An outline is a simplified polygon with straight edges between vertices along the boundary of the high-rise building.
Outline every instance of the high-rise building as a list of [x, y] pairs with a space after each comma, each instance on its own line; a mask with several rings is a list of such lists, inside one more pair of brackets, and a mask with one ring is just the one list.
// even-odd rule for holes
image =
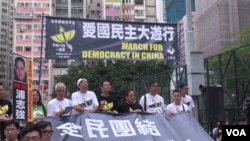
[[[166, 22], [169, 23], [178, 23], [183, 17], [184, 15], [185, 17], [186, 11], [186, 1], [184, 0], [165, 0], [165, 8]], [[192, 11], [196, 10], [195, 9], [195, 0], [192, 0], [191, 3], [192, 7]]]
[[53, 15], [58, 17], [62, 17], [79, 18], [86, 18], [86, 8], [87, 0], [54, 0], [55, 2], [54, 14]]
[[[55, 0], [55, 5], [54, 12], [53, 16], [60, 17], [76, 18], [80, 18], [81, 19], [86, 18], [87, 14], [87, 3], [91, 2], [89, 1], [91, 0]], [[86, 61], [81, 59], [77, 60], [59, 59], [54, 59], [56, 60], [52, 60], [53, 72], [53, 78], [51, 81], [51, 83], [57, 82], [57, 78], [61, 76], [62, 75], [67, 74], [67, 71], [70, 65], [75, 64]], [[101, 0], [92, 0], [90, 1], [95, 2], [96, 2]], [[96, 10], [95, 8], [94, 10]]]
[[103, 0], [88, 0], [87, 3], [87, 18], [90, 19], [103, 19]]
[[196, 10], [194, 18], [194, 28], [195, 46], [197, 50], [202, 51], [205, 57], [213, 56], [220, 53], [222, 48], [227, 44], [235, 40], [235, 38], [225, 38], [225, 35], [229, 33], [234, 33], [239, 31], [243, 29], [245, 25], [250, 24], [250, 0], [197, 0], [196, 3]]
[[12, 62], [13, 60], [13, 35], [13, 7], [14, 5], [13, 0], [2, 0], [0, 4], [0, 17], [1, 15], [0, 22], [0, 82], [4, 84], [6, 88], [7, 93], [9, 93], [9, 96], [12, 92], [12, 82], [13, 76], [12, 78], [13, 66]]
[[[52, 11], [54, 4], [53, 6], [52, 0], [44, 0], [40, 1], [34, 0], [16, 0], [14, 6], [14, 23], [13, 27], [14, 31], [14, 40], [13, 51], [18, 54], [23, 56], [32, 58], [33, 82], [33, 88], [36, 88], [40, 90], [44, 99], [48, 98], [49, 94], [51, 94], [53, 90], [53, 85], [51, 85], [52, 73], [52, 65], [50, 60], [45, 60], [45, 27], [45, 19], [42, 25], [42, 15], [52, 15]], [[40, 66], [40, 58], [42, 56], [42, 65]], [[41, 73], [41, 79], [40, 80], [39, 74]], [[43, 27], [43, 36], [41, 33]], [[41, 71], [40, 73], [40, 68], [41, 66]], [[41, 53], [42, 48], [42, 54]]]

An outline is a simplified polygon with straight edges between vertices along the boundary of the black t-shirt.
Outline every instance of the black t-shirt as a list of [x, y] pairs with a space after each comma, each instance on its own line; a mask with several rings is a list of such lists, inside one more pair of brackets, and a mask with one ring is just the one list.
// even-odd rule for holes
[[117, 111], [120, 113], [132, 112], [137, 109], [143, 110], [141, 105], [140, 104], [136, 102], [133, 104], [129, 104], [126, 102], [124, 102], [118, 106]]
[[[0, 100], [0, 116], [5, 116], [6, 118], [6, 114], [9, 118], [11, 116], [12, 112], [12, 104], [9, 100], [5, 99], [1, 99], [3, 100]], [[2, 130], [3, 124], [5, 122], [0, 122], [1, 137], [4, 138], [3, 129]]]
[[112, 96], [105, 97], [100, 95], [97, 99], [98, 99], [99, 105], [101, 105], [100, 102], [104, 100], [105, 101], [105, 105], [102, 107], [101, 111], [112, 111], [117, 109], [117, 103], [116, 99]]
[[10, 117], [12, 113], [12, 105], [10, 101], [6, 99], [2, 99], [1, 101], [0, 99], [0, 115], [6, 114]]

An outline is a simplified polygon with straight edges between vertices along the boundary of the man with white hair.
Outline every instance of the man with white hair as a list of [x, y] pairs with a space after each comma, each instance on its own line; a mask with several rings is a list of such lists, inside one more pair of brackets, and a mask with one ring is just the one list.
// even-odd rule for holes
[[55, 87], [56, 98], [55, 98], [50, 101], [49, 102], [47, 108], [47, 116], [65, 116], [70, 115], [70, 113], [67, 109], [66, 107], [67, 107], [71, 108], [72, 106], [71, 101], [69, 99], [65, 98], [66, 88], [65, 84], [61, 82], [60, 82], [56, 84]]
[[99, 104], [96, 95], [93, 91], [89, 91], [88, 88], [88, 82], [86, 78], [79, 78], [77, 82], [78, 91], [74, 92], [71, 97], [71, 101], [74, 109], [74, 114], [78, 114], [86, 112], [94, 112], [98, 110], [99, 108]]

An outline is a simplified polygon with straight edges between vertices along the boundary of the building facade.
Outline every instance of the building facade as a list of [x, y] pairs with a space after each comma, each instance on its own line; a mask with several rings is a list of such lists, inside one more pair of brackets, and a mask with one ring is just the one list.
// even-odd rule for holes
[[[14, 4], [14, 23], [13, 27], [14, 31], [14, 39], [13, 52], [23, 56], [32, 58], [33, 88], [36, 88], [40, 90], [45, 101], [53, 91], [53, 85], [51, 85], [52, 73], [52, 65], [50, 60], [46, 60], [45, 57], [45, 19], [42, 25], [42, 15], [52, 15], [52, 11], [54, 4], [53, 6], [52, 0], [16, 0]], [[42, 64], [40, 67], [40, 58], [42, 58]], [[39, 79], [39, 75], [41, 72], [41, 79]], [[43, 35], [40, 33], [43, 28]], [[41, 66], [41, 71], [39, 70]]]
[[225, 38], [225, 35], [229, 33], [234, 33], [239, 31], [243, 29], [245, 25], [250, 24], [250, 0], [231, 1], [225, 0], [204, 0], [200, 1], [196, 1], [196, 10], [194, 18], [194, 28], [195, 46], [198, 51], [202, 51], [205, 57], [213, 56], [221, 52], [223, 47], [229, 43], [235, 40], [235, 38]]
[[13, 62], [12, 64], [13, 58], [13, 13], [13, 7], [14, 5], [13, 0], [2, 0], [0, 4], [0, 17], [1, 15], [0, 22], [0, 82], [4, 84], [6, 88], [6, 93], [9, 93], [6, 95], [8, 95], [12, 94], [12, 90], [13, 70]]

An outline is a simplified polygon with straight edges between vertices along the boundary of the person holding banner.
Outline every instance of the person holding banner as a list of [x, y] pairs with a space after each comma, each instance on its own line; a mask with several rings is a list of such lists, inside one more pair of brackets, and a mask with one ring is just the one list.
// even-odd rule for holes
[[17, 57], [15, 58], [14, 73], [14, 80], [24, 82], [26, 83], [26, 69], [25, 60], [21, 57]]
[[139, 103], [143, 108], [144, 112], [153, 113], [163, 113], [165, 109], [164, 105], [164, 100], [162, 96], [161, 96], [157, 93], [158, 89], [159, 85], [158, 87], [158, 82], [154, 81], [149, 83], [149, 92], [141, 97]]
[[55, 87], [56, 98], [55, 98], [48, 102], [47, 111], [48, 111], [47, 116], [65, 116], [70, 115], [70, 111], [72, 110], [65, 110], [69, 107], [70, 108], [72, 108], [72, 105], [70, 100], [66, 98], [65, 99], [66, 88], [65, 84], [61, 82], [60, 82], [56, 84]]
[[143, 111], [142, 107], [136, 100], [136, 95], [133, 89], [128, 89], [125, 94], [125, 97], [126, 101], [120, 104], [117, 109], [119, 113], [135, 112], [141, 112]]
[[166, 109], [166, 113], [172, 115], [174, 115], [181, 112], [190, 112], [188, 113], [192, 114], [192, 112], [188, 105], [181, 103], [181, 92], [178, 90], [174, 90], [172, 93], [173, 97], [173, 101], [172, 103], [167, 105]]
[[102, 80], [100, 84], [101, 92], [102, 92], [100, 96], [97, 97], [100, 107], [99, 105], [99, 111], [104, 112], [112, 112], [114, 114], [118, 114], [117, 109], [117, 102], [115, 98], [111, 95], [110, 94], [111, 89], [111, 85], [109, 81], [105, 80], [103, 80], [103, 82]]
[[77, 82], [77, 86], [79, 90], [75, 92], [71, 95], [71, 101], [73, 106], [73, 110], [74, 114], [78, 114], [86, 112], [93, 112], [98, 111], [99, 105], [96, 95], [93, 91], [89, 91], [88, 88], [88, 80], [85, 78], [79, 78]]

